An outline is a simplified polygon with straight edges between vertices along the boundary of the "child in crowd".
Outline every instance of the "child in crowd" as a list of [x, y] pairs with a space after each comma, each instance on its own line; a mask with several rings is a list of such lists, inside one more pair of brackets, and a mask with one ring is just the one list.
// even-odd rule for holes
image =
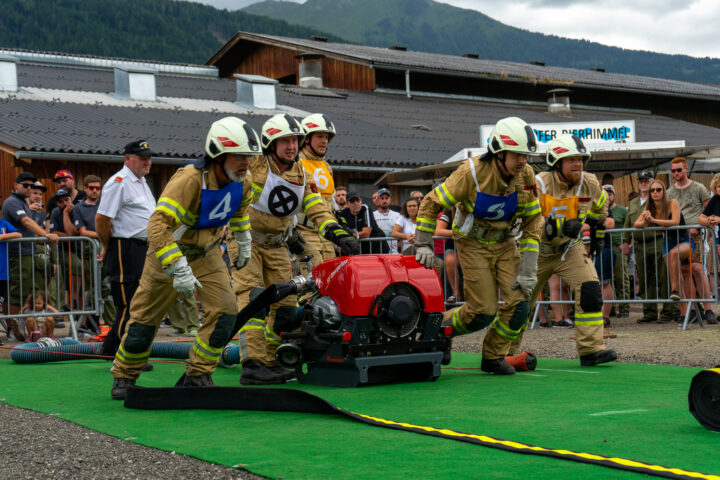
[[[36, 313], [36, 317], [26, 317], [25, 319], [27, 334], [26, 341], [31, 342], [37, 341], [39, 338], [46, 337], [54, 338], [55, 319], [51, 316], [44, 316], [43, 314], [59, 312], [51, 305], [47, 304], [45, 291], [37, 291], [33, 294], [28, 295], [22, 309], [22, 313]], [[40, 330], [40, 324], [42, 324], [42, 330]]]

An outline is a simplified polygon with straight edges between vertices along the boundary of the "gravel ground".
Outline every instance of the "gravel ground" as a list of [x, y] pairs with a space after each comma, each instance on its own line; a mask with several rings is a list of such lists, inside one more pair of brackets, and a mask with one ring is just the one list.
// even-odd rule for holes
[[[205, 462], [189, 457], [152, 449], [96, 432], [51, 416], [6, 405], [0, 402], [0, 443], [3, 455], [0, 464], [0, 478], [35, 479], [152, 479], [163, 478], [186, 479], [263, 479], [247, 472]], [[637, 324], [636, 320], [640, 317], [640, 307], [635, 307], [627, 319], [612, 318], [612, 323], [605, 331], [618, 336], [606, 340], [607, 346], [618, 351], [619, 362], [634, 362], [708, 368], [720, 364], [720, 325], [692, 326], [683, 332], [677, 324]], [[573, 328], [536, 328], [525, 333], [523, 350], [534, 352], [542, 363], [542, 357], [563, 358], [577, 358]], [[454, 339], [453, 351], [477, 353], [481, 351], [484, 331]], [[162, 329], [158, 341], [167, 341], [169, 329]], [[9, 358], [9, 350], [0, 349], [0, 358]], [[62, 330], [56, 333], [60, 336], [67, 332]]]

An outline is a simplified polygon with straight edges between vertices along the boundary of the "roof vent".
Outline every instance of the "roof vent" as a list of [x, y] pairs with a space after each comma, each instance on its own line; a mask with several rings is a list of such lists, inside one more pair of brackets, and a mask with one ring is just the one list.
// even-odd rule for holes
[[394, 46], [390, 46], [389, 49], [400, 51], [407, 51], [407, 47], [406, 46], [396, 45], [392, 45]]
[[539, 66], [544, 66], [546, 65], [545, 62], [541, 61], [533, 60], [528, 62], [530, 63], [528, 64]]
[[321, 42], [327, 42], [327, 37], [324, 36], [314, 35], [309, 36], [310, 40]]
[[295, 58], [300, 60], [298, 67], [299, 76], [298, 85], [305, 88], [323, 88], [322, 73], [322, 63], [323, 55], [315, 54], [303, 54], [295, 56]]
[[146, 101], [156, 101], [156, 93], [155, 74], [154, 70], [114, 68], [115, 95], [119, 97], [133, 100]]
[[18, 90], [17, 63], [17, 59], [13, 57], [5, 55], [0, 55], [0, 91], [9, 92], [15, 92]]
[[464, 53], [462, 56], [462, 57], [474, 59], [479, 59], [479, 54], [475, 53]]
[[243, 106], [252, 108], [273, 110], [277, 108], [276, 93], [276, 85], [278, 81], [264, 76], [243, 74], [233, 74], [236, 79], [237, 91], [237, 103]]
[[606, 71], [605, 68], [597, 67], [591, 67], [590, 70], [593, 71], [600, 72], [604, 72]]
[[549, 90], [546, 92], [548, 96], [548, 113], [564, 116], [570, 116], [571, 112], [570, 101], [570, 89], [558, 88]]

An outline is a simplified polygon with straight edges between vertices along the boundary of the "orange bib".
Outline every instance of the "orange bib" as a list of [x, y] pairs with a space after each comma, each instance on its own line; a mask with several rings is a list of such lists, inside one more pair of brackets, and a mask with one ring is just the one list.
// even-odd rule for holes
[[316, 185], [321, 196], [328, 197], [332, 196], [335, 191], [334, 181], [327, 168], [326, 163], [322, 160], [309, 160], [305, 159], [300, 161], [305, 170], [312, 176], [313, 181]]
[[559, 199], [547, 194], [543, 193], [541, 195], [541, 205], [543, 218], [556, 218], [563, 217], [568, 220], [577, 218], [579, 197], [575, 196]]

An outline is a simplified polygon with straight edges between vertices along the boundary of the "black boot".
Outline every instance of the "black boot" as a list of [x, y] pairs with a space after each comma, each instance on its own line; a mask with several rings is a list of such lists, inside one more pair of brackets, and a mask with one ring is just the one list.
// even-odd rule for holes
[[481, 364], [481, 370], [488, 373], [492, 373], [498, 375], [511, 375], [515, 373], [515, 368], [511, 366], [506, 362], [504, 358], [492, 359], [487, 359], [483, 358]]
[[245, 361], [242, 366], [242, 372], [240, 380], [240, 383], [246, 385], [258, 385], [281, 384], [285, 382], [283, 375], [272, 372], [266, 365], [253, 361]]
[[581, 366], [592, 366], [604, 363], [612, 362], [617, 360], [617, 354], [614, 350], [610, 349], [606, 349], [590, 354], [581, 356], [580, 359]]
[[289, 381], [296, 380], [297, 378], [295, 371], [286, 368], [280, 365], [276, 365], [272, 366], [267, 367], [272, 373], [281, 375], [284, 381]]
[[184, 375], [183, 382], [183, 387], [210, 387], [214, 386], [214, 382], [213, 382], [210, 374], [203, 374], [196, 376], [190, 376]]
[[128, 387], [135, 385], [136, 381], [137, 380], [125, 378], [115, 378], [113, 384], [111, 391], [111, 395], [112, 399], [119, 400], [124, 400], [127, 395], [127, 391]]

